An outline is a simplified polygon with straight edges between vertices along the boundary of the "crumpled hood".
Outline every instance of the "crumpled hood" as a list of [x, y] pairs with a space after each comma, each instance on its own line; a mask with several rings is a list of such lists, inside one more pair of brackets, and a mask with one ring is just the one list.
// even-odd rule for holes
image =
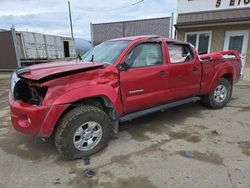
[[30, 80], [41, 81], [49, 80], [55, 78], [81, 72], [86, 71], [93, 70], [104, 66], [102, 64], [94, 62], [82, 62], [74, 60], [75, 61], [64, 61], [35, 65], [27, 67], [17, 70], [17, 73], [20, 77], [25, 78]]

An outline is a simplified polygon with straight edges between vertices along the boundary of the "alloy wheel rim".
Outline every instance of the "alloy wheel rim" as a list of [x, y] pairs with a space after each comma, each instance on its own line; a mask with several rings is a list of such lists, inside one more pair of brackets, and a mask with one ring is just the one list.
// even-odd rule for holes
[[225, 86], [223, 85], [219, 85], [215, 88], [214, 93], [214, 97], [215, 101], [219, 103], [223, 102], [226, 98], [227, 94], [227, 90]]
[[94, 121], [89, 121], [79, 126], [79, 127], [75, 132], [73, 138], [73, 142], [74, 146], [77, 150], [84, 151], [88, 151], [92, 149], [96, 146], [97, 146], [101, 139], [103, 133], [102, 128], [100, 124]]

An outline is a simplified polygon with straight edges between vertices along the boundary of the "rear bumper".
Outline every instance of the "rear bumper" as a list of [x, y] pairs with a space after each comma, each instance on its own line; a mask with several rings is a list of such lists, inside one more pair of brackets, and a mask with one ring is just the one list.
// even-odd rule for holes
[[67, 107], [68, 105], [43, 106], [32, 105], [18, 100], [17, 101], [13, 100], [11, 96], [9, 94], [9, 102], [11, 113], [11, 120], [14, 128], [18, 131], [27, 134], [44, 137], [49, 137], [52, 133], [57, 122], [62, 113]]

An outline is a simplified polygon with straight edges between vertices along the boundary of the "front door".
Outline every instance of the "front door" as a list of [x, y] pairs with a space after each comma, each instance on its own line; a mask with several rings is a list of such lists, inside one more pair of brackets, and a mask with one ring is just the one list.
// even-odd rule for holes
[[225, 37], [224, 50], [234, 50], [238, 51], [241, 55], [242, 65], [241, 75], [243, 75], [245, 65], [246, 61], [247, 51], [248, 45], [249, 31], [247, 30], [244, 30], [240, 31], [227, 31]]
[[148, 42], [139, 44], [133, 48], [126, 58], [125, 62], [130, 65], [129, 69], [125, 71], [121, 71], [120, 74], [121, 89], [122, 95], [123, 109], [125, 113], [133, 112], [141, 110], [155, 106], [165, 102], [168, 98], [168, 92], [166, 92], [168, 75], [168, 65], [164, 63], [161, 43], [157, 42]]

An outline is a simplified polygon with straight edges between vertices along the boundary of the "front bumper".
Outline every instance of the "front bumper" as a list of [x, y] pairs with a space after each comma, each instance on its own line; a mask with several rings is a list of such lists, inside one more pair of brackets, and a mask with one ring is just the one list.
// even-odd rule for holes
[[49, 137], [52, 133], [56, 125], [58, 120], [62, 113], [68, 106], [69, 105], [61, 105], [45, 106], [33, 105], [23, 102], [19, 100], [13, 100], [11, 96], [11, 94], [9, 94], [9, 102], [11, 113], [11, 119], [13, 126], [16, 130], [26, 134], [29, 134], [44, 137]]

